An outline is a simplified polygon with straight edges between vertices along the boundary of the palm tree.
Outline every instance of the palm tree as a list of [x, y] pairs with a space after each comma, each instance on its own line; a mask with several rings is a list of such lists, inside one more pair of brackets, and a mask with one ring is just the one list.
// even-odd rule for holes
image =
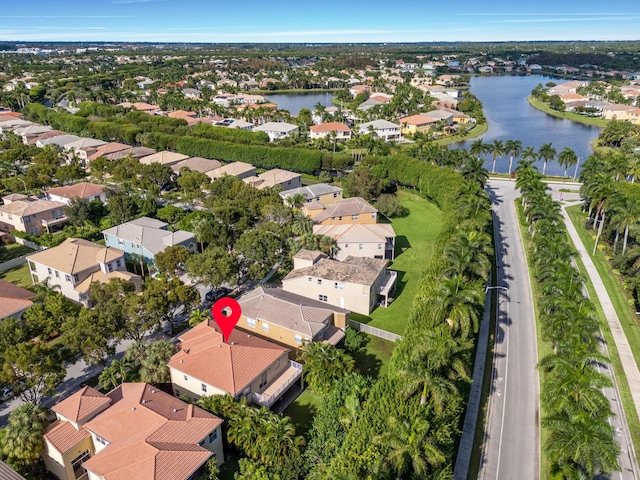
[[[640, 221], [640, 205], [636, 199], [628, 196], [617, 196], [612, 199], [615, 202], [613, 208], [614, 213], [613, 213], [611, 221], [619, 227], [616, 230], [616, 243], [617, 241], [617, 234], [620, 228], [624, 228], [624, 236], [622, 254], [623, 256], [627, 250], [628, 237], [630, 226], [636, 226]], [[614, 243], [614, 252], [615, 250], [615, 241]]]
[[532, 165], [538, 157], [535, 151], [534, 147], [528, 147], [523, 150], [522, 155], [519, 161], [518, 160], [518, 165], [517, 170], [528, 167], [531, 168], [536, 168]]
[[495, 173], [496, 169], [496, 163], [497, 157], [500, 157], [505, 154], [505, 147], [503, 141], [495, 139], [490, 146], [491, 149], [490, 152], [492, 156], [492, 169], [491, 173]]
[[443, 464], [446, 458], [438, 447], [429, 424], [426, 420], [418, 418], [411, 422], [407, 420], [400, 421], [394, 417], [390, 417], [388, 421], [388, 430], [380, 436], [374, 438], [374, 443], [378, 444], [385, 450], [384, 461], [395, 473], [396, 478], [405, 478], [405, 475], [410, 474], [417, 478], [428, 478], [430, 468], [436, 468]]
[[338, 349], [332, 345], [319, 342], [308, 342], [303, 345], [298, 353], [298, 359], [304, 363], [303, 370], [305, 374], [305, 378], [311, 389], [322, 395], [328, 393], [331, 389], [334, 383], [343, 378], [353, 371], [354, 365], [354, 360], [342, 350]]
[[406, 387], [401, 393], [406, 399], [417, 391], [421, 391], [420, 405], [424, 405], [430, 398], [436, 415], [442, 415], [447, 400], [458, 393], [456, 382], [461, 379], [470, 380], [466, 365], [461, 358], [462, 354], [471, 348], [471, 343], [467, 340], [452, 337], [452, 329], [444, 323], [424, 333], [414, 349], [403, 362], [403, 366], [399, 370], [399, 375], [405, 378], [408, 382]]
[[471, 144], [469, 151], [471, 154], [477, 157], [483, 156], [490, 152], [491, 148], [491, 145], [483, 143], [483, 141], [480, 137]]
[[4, 430], [4, 435], [2, 445], [2, 451], [9, 461], [27, 467], [33, 467], [41, 457], [44, 449], [43, 435], [51, 420], [49, 409], [30, 401], [19, 406], [9, 414], [8, 424]]
[[206, 310], [202, 309], [194, 309], [190, 314], [188, 322], [190, 326], [194, 326], [208, 319], [209, 317], [208, 313]]
[[479, 158], [467, 158], [464, 163], [460, 172], [465, 179], [472, 182], [476, 182], [483, 187], [485, 186], [488, 179], [489, 175], [487, 171], [484, 167], [484, 161]]
[[466, 277], [462, 274], [457, 274], [450, 277], [440, 279], [440, 283], [435, 289], [433, 295], [430, 299], [433, 303], [436, 313], [443, 321], [447, 321], [450, 325], [453, 331], [460, 331], [464, 337], [468, 336], [470, 330], [477, 331], [478, 325], [478, 313], [484, 301], [484, 292], [480, 281], [476, 280], [472, 281], [467, 281]]
[[313, 232], [313, 227], [314, 223], [311, 218], [301, 213], [298, 213], [294, 215], [291, 225], [291, 230], [294, 235], [300, 236], [311, 235]]
[[130, 368], [131, 368], [131, 364], [125, 359], [120, 360], [114, 359], [108, 367], [103, 370], [99, 377], [99, 382], [105, 390], [110, 390], [125, 382]]
[[174, 352], [175, 346], [168, 340], [159, 340], [152, 343], [148, 346], [146, 357], [141, 360], [140, 376], [141, 382], [149, 383], [157, 386], [169, 382], [169, 371], [167, 364]]
[[538, 157], [544, 160], [542, 175], [545, 175], [546, 170], [547, 162], [554, 159], [556, 155], [556, 150], [553, 148], [551, 143], [545, 143], [540, 146], [538, 153]]
[[505, 144], [505, 153], [510, 156], [509, 168], [508, 171], [510, 177], [512, 172], [513, 159], [514, 157], [518, 158], [522, 151], [522, 144], [520, 140], [507, 140]]
[[560, 165], [565, 167], [563, 177], [567, 178], [567, 172], [568, 168], [577, 164], [578, 160], [577, 156], [573, 150], [568, 147], [565, 147], [558, 156], [558, 162]]

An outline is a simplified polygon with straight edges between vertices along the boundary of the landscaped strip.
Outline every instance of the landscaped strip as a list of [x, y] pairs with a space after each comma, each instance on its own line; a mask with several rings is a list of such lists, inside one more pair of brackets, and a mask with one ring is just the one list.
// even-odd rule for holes
[[547, 114], [555, 117], [593, 126], [604, 127], [610, 122], [607, 120], [600, 118], [587, 117], [579, 114], [568, 112], [561, 112], [551, 109], [547, 103], [528, 95], [527, 99], [530, 104], [535, 108]]

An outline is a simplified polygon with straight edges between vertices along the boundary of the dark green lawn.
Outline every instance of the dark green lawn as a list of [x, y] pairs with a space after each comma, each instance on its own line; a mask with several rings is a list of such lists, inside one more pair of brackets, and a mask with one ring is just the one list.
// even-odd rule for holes
[[0, 274], [0, 278], [19, 286], [27, 288], [32, 286], [28, 263], [19, 266], [1, 273]]
[[418, 281], [422, 272], [430, 260], [434, 250], [435, 241], [441, 229], [441, 211], [433, 204], [413, 193], [400, 190], [398, 196], [401, 204], [409, 210], [409, 216], [402, 218], [392, 219], [392, 224], [396, 234], [396, 258], [389, 267], [399, 273], [396, 288], [396, 297], [387, 308], [379, 307], [370, 314], [370, 321], [367, 317], [359, 316], [352, 316], [354, 319], [385, 330], [400, 334], [404, 333], [406, 319], [417, 291]]
[[0, 247], [0, 263], [2, 263], [27, 254], [34, 253], [34, 250], [28, 247], [15, 243]]

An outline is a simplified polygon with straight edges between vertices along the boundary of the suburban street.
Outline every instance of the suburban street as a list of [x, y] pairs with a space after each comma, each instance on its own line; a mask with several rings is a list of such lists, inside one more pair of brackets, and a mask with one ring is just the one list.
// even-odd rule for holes
[[535, 480], [539, 478], [539, 383], [537, 366], [537, 351], [534, 312], [529, 275], [519, 230], [514, 201], [518, 195], [513, 181], [491, 179], [488, 183], [489, 194], [493, 205], [497, 263], [498, 271], [496, 285], [503, 288], [498, 288], [498, 315], [496, 327], [494, 356], [488, 415], [479, 478], [484, 480], [503, 479]]

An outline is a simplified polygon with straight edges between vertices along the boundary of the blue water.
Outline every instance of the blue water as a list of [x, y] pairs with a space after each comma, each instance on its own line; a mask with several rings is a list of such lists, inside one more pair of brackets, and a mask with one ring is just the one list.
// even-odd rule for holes
[[[581, 164], [591, 152], [590, 143], [600, 134], [600, 128], [553, 117], [531, 107], [526, 99], [537, 84], [545, 84], [550, 81], [561, 84], [564, 80], [536, 75], [532, 76], [513, 76], [471, 77], [471, 91], [483, 104], [483, 110], [489, 126], [487, 132], [480, 137], [486, 143], [491, 143], [494, 139], [503, 140], [520, 140], [524, 148], [531, 146], [537, 150], [541, 144], [550, 142], [559, 154], [565, 146], [571, 148], [580, 159]], [[555, 160], [547, 164], [546, 174], [563, 175], [564, 169]], [[496, 159], [496, 172], [508, 172], [509, 157]], [[453, 148], [463, 147], [468, 149], [473, 140], [452, 145]], [[489, 154], [485, 167], [491, 170], [492, 160]], [[535, 163], [542, 172], [543, 161], [539, 161]], [[570, 168], [568, 174], [573, 176], [574, 168]]]
[[287, 110], [293, 115], [298, 115], [300, 109], [305, 108], [313, 111], [314, 107], [318, 102], [325, 106], [333, 106], [332, 102], [333, 94], [330, 92], [302, 92], [300, 93], [272, 94], [265, 95], [266, 99], [277, 104], [279, 109]]

